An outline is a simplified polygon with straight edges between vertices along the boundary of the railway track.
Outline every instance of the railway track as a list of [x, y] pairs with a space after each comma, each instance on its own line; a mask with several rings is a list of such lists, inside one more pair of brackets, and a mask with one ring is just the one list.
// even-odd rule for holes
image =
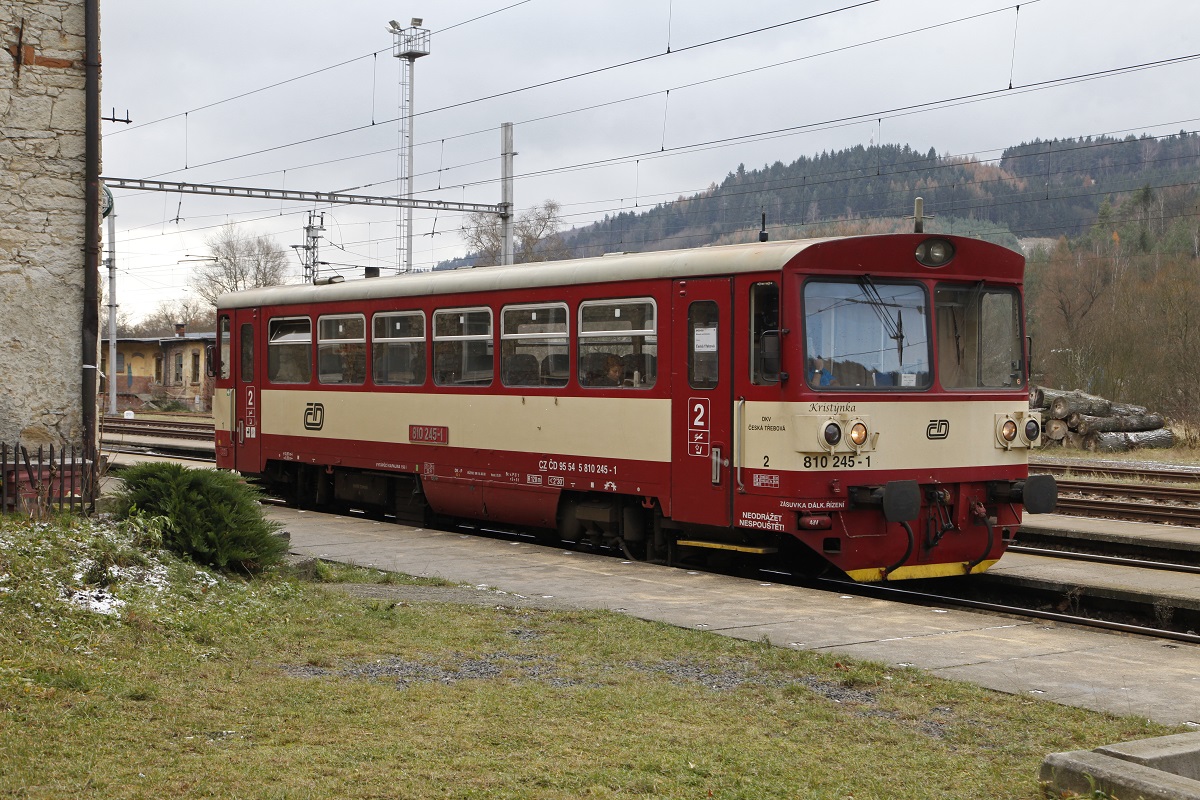
[[212, 440], [214, 435], [214, 427], [212, 423], [196, 422], [185, 420], [154, 420], [138, 418], [128, 419], [113, 417], [105, 417], [102, 423], [102, 436], [107, 437], [123, 436], [189, 440]]
[[[1137, 521], [1200, 526], [1200, 471], [1189, 468], [1136, 467], [1108, 465], [1101, 463], [1093, 465], [1079, 464], [1061, 465], [1036, 462], [1031, 464], [1030, 471], [1056, 475], [1059, 484], [1058, 513], [1123, 519]], [[1125, 479], [1125, 483], [1108, 480], [1096, 480], [1096, 476]]]

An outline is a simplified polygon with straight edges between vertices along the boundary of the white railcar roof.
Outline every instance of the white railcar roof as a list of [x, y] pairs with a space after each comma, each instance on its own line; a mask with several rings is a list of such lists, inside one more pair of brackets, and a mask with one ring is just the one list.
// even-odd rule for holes
[[593, 258], [429, 272], [348, 281], [330, 285], [288, 285], [259, 288], [221, 295], [217, 300], [219, 309], [256, 307], [267, 305], [290, 305], [533, 288], [779, 270], [804, 249], [831, 239], [809, 239], [732, 245], [679, 250], [612, 254]]

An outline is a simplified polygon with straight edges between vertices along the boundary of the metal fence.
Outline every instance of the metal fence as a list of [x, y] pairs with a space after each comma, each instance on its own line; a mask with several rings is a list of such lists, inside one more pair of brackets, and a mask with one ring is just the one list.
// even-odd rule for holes
[[93, 506], [97, 483], [96, 465], [94, 461], [86, 458], [82, 448], [70, 447], [39, 446], [34, 452], [19, 444], [0, 443], [0, 512], [20, 512], [39, 518], [53, 510], [85, 511]]

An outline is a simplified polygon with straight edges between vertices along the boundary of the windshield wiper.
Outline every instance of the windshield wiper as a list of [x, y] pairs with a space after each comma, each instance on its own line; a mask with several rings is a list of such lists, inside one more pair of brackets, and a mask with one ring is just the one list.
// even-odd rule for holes
[[896, 342], [899, 362], [903, 362], [904, 339], [902, 313], [899, 307], [894, 321], [888, 309], [889, 304], [882, 297], [873, 281], [869, 275], [862, 275], [859, 279], [859, 283], [872, 308], [883, 325], [888, 337]]

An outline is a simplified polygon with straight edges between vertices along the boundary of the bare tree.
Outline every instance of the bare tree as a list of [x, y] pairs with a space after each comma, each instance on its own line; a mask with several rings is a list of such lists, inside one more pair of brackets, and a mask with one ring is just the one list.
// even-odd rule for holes
[[226, 292], [284, 283], [288, 275], [288, 260], [285, 251], [268, 236], [251, 236], [230, 222], [205, 241], [213, 258], [212, 262], [199, 264], [192, 277], [191, 283], [198, 296], [214, 306], [219, 295]]
[[177, 324], [183, 324], [189, 332], [212, 332], [215, 328], [215, 317], [212, 307], [204, 300], [194, 297], [186, 297], [178, 300], [160, 302], [155, 310], [127, 329], [127, 335], [143, 337], [165, 337], [173, 335]]
[[[556, 201], [546, 200], [539, 206], [535, 206], [520, 214], [514, 224], [514, 262], [519, 263], [559, 260], [571, 257], [571, 252], [559, 234], [562, 224], [560, 213], [561, 207]], [[471, 250], [477, 254], [475, 266], [492, 266], [500, 263], [503, 246], [502, 228], [498, 217], [492, 214], [476, 213], [468, 216], [463, 234]]]

